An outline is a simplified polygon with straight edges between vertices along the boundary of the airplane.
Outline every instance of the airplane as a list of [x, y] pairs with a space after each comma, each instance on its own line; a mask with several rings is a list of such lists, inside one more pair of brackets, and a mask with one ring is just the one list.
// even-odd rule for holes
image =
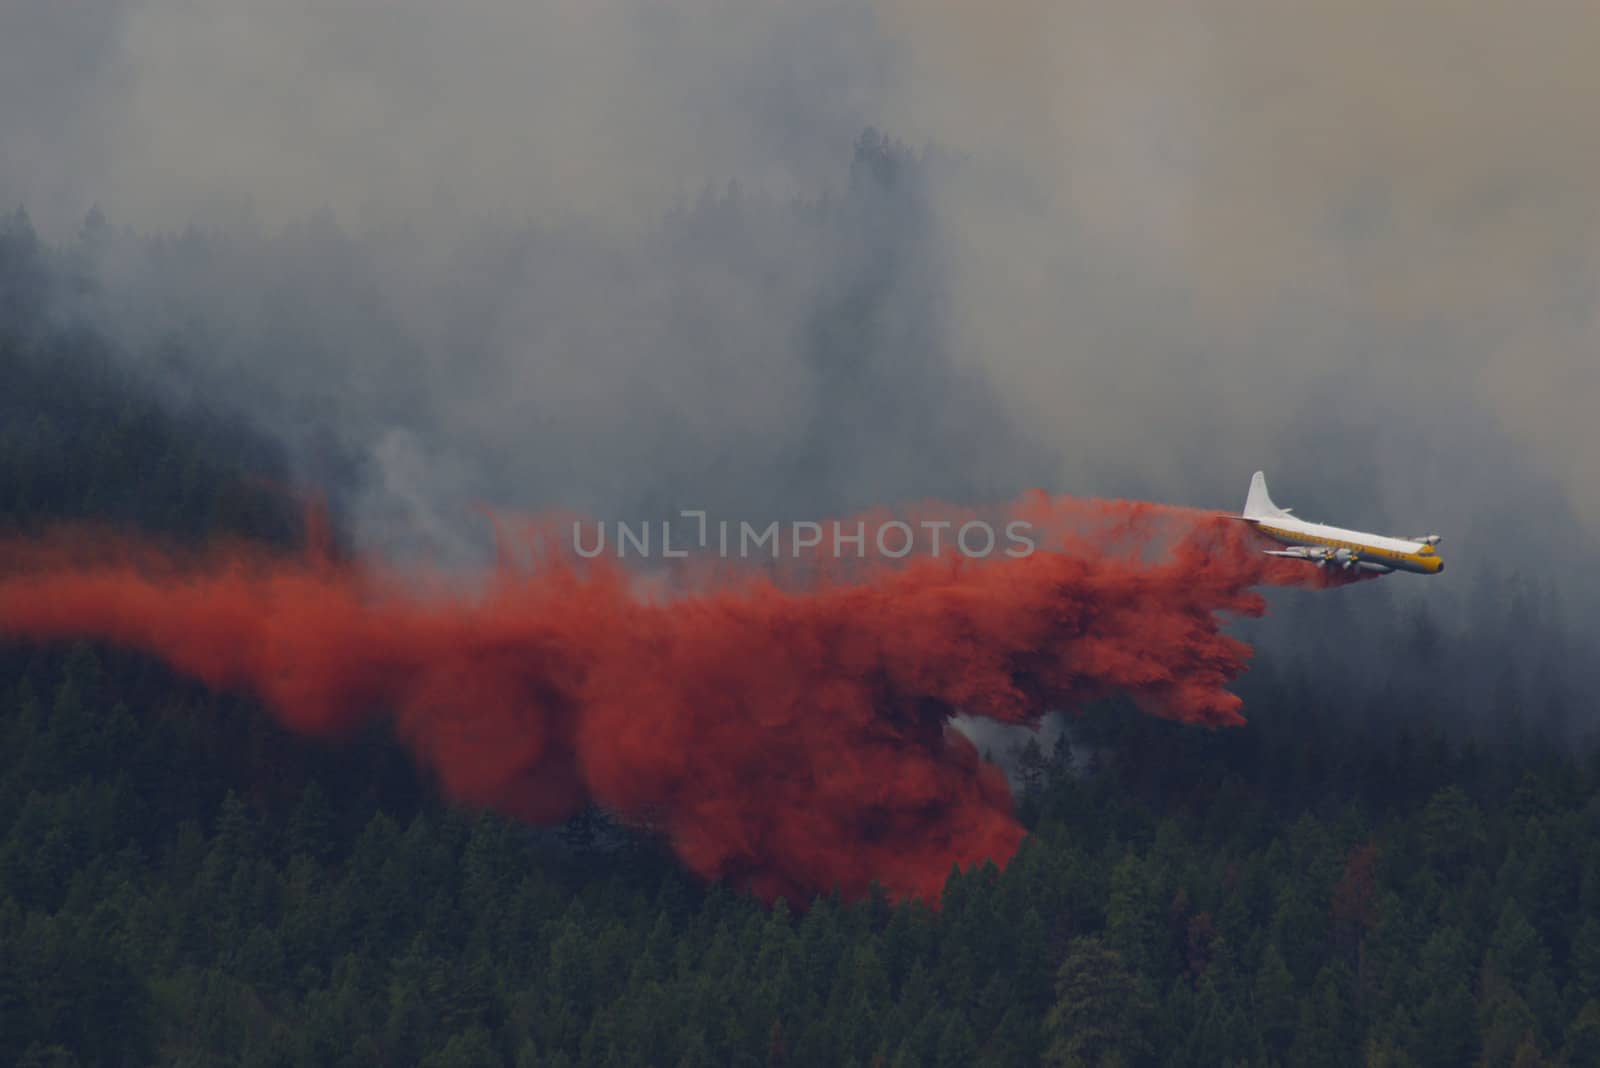
[[1356, 569], [1385, 574], [1399, 570], [1423, 574], [1438, 574], [1444, 570], [1444, 563], [1434, 548], [1443, 540], [1439, 534], [1428, 534], [1406, 540], [1349, 530], [1306, 521], [1291, 515], [1291, 509], [1277, 507], [1271, 499], [1263, 472], [1257, 471], [1252, 478], [1242, 515], [1228, 517], [1252, 524], [1260, 533], [1287, 547], [1279, 550], [1263, 550], [1267, 555], [1314, 562], [1318, 568], [1333, 566], [1349, 571]]

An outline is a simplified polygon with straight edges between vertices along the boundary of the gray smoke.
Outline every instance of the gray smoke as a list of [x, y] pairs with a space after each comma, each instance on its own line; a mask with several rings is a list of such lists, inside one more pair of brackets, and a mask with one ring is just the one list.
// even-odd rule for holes
[[1588, 561], [1600, 526], [1599, 321], [1600, 129], [1590, 118], [1600, 79], [1589, 53], [1600, 14], [1583, 4], [1524, 11], [1494, 2], [1422, 3], [1376, 15], [1357, 5], [1246, 0], [1216, 7], [953, 0], [600, 0], [334, 1], [28, 0], [0, 10], [0, 197], [26, 206], [80, 283], [55, 295], [53, 315], [103, 332], [174, 401], [234, 409], [287, 443], [303, 481], [333, 490], [375, 547], [470, 556], [484, 544], [475, 504], [645, 519], [696, 507], [755, 517], [815, 516], [930, 496], [993, 500], [1028, 486], [1236, 509], [1257, 466], [1300, 515], [1401, 534], [1442, 532], [1449, 573], [1437, 580], [1397, 578], [1326, 596], [1295, 595], [1250, 633], [1280, 666], [1300, 657], [1353, 705], [1393, 692], [1469, 717], [1556, 704], [1552, 687], [1586, 693], [1597, 592]]

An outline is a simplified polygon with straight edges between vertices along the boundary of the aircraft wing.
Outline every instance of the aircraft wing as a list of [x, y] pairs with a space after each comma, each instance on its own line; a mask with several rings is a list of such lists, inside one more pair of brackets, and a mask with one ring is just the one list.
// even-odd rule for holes
[[1337, 549], [1297, 547], [1278, 550], [1262, 550], [1266, 555], [1315, 563], [1318, 568], [1326, 568], [1330, 563], [1340, 566], [1345, 572], [1356, 568], [1381, 574], [1391, 573], [1395, 568], [1377, 562], [1361, 559], [1361, 554], [1344, 548]]

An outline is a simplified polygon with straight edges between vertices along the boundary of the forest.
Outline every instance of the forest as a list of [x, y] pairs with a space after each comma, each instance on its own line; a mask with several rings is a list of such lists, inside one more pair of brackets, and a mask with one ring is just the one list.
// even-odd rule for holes
[[[1511, 1066], [1600, 1064], [1600, 751], [1569, 728], [1594, 716], [1582, 691], [1543, 671], [1537, 722], [1489, 733], [1452, 731], [1448, 714], [1410, 716], [1412, 698], [1365, 690], [1359, 718], [1331, 699], [1318, 658], [1267, 658], [1241, 684], [1250, 725], [1217, 733], [1155, 722], [1114, 704], [1082, 711], [1055, 745], [1010, 753], [1027, 840], [1010, 864], [951, 871], [940, 901], [756, 900], [737, 886], [701, 883], [682, 872], [658, 837], [593, 811], [548, 830], [450, 806], [381, 730], [332, 746], [292, 736], [244, 694], [210, 692], [145, 659], [106, 646], [0, 645], [0, 1063], [24, 1065], [728, 1065]], [[306, 535], [280, 489], [291, 473], [282, 449], [247, 425], [153, 395], [98, 332], [51, 318], [45, 293], [73, 278], [20, 212], [0, 224], [0, 525], [23, 536], [64, 520], [99, 520], [186, 542], [238, 535], [291, 551]], [[1416, 620], [1363, 640], [1428, 657]], [[1511, 691], [1500, 695], [1504, 723], [1523, 722]]]

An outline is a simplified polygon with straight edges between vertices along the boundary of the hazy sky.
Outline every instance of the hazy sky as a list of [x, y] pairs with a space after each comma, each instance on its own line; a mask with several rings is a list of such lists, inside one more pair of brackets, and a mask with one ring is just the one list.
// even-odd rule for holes
[[[328, 366], [353, 390], [373, 377], [375, 352], [429, 367], [428, 426], [471, 428], [494, 447], [512, 451], [532, 417], [579, 443], [597, 418], [618, 435], [640, 410], [673, 411], [675, 431], [741, 449], [761, 434], [802, 436], [816, 419], [788, 420], [789, 399], [816, 387], [789, 362], [833, 276], [871, 260], [862, 250], [799, 247], [799, 232], [773, 226], [738, 256], [703, 254], [680, 273], [657, 224], [668, 204], [728, 178], [777, 202], [844, 186], [852, 141], [869, 124], [956, 160], [932, 192], [938, 277], [911, 285], [906, 307], [939, 307], [938, 346], [966, 385], [935, 390], [941, 405], [988, 404], [973, 437], [1013, 430], [1038, 445], [1052, 489], [1092, 492], [1131, 485], [1209, 505], [1234, 504], [1255, 466], [1281, 471], [1274, 490], [1289, 502], [1369, 500], [1352, 522], [1428, 525], [1465, 538], [1488, 512], [1514, 526], [1524, 487], [1544, 478], [1593, 529], [1600, 527], [1600, 342], [1594, 317], [1600, 243], [1600, 63], [1600, 7], [1588, 2], [1421, 1], [1399, 5], [1249, 0], [1123, 4], [1032, 0], [534, 0], [13, 0], [0, 13], [0, 194], [67, 235], [91, 203], [146, 233], [198, 221], [268, 233], [325, 208], [353, 232], [409, 223], [426, 238], [340, 274], [327, 249], [273, 235], [268, 267], [229, 260], [250, 297], [226, 297], [226, 278], [192, 281], [229, 333], [272, 319], [261, 285], [321, 271], [362, 289], [375, 311], [308, 325]], [[455, 374], [462, 315], [478, 291], [451, 240], [515, 220], [566, 230], [512, 272], [481, 288], [494, 319], [472, 343], [495, 354], [473, 374]], [[396, 470], [408, 463], [473, 479], [472, 465], [400, 418], [371, 445]], [[663, 440], [642, 439], [613, 462], [670, 452]], [[787, 281], [759, 285], [755, 265]]]
[[[1315, 378], [1346, 379], [1357, 424], [1386, 407], [1385, 388], [1402, 400], [1384, 419], [1464, 420], [1473, 402], [1563, 481], [1591, 522], [1600, 521], [1600, 434], [1583, 414], [1600, 404], [1600, 362], [1594, 316], [1600, 227], [1600, 127], [1591, 118], [1600, 78], [1585, 44], [1600, 38], [1600, 8], [1584, 3], [1422, 3], [1399, 5], [1270, 2], [1109, 4], [906, 0], [895, 9], [914, 50], [917, 92], [893, 101], [909, 135], [965, 139], [1009, 168], [1035, 200], [1033, 220], [966, 201], [950, 215], [976, 250], [965, 258], [972, 341], [1033, 382], [1042, 407], [1088, 383], [1166, 411], [1186, 396], [1277, 433]], [[1103, 405], [1105, 434], [1117, 435], [1125, 405]], [[1432, 457], [1393, 457], [1432, 472]]]

